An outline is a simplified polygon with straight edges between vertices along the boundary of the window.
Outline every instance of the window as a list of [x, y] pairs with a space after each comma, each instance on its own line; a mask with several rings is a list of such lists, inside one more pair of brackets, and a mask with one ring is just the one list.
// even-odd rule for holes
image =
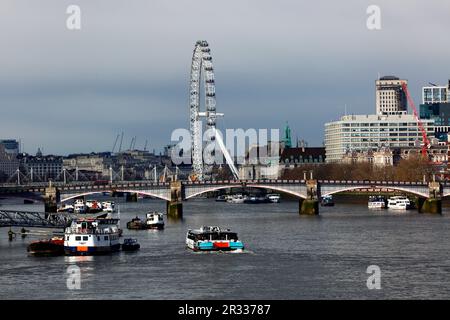
[[83, 236], [83, 241], [87, 241], [88, 240], [88, 236]]
[[108, 236], [104, 236], [104, 240], [109, 240], [109, 237]]
[[81, 241], [81, 236], [76, 236], [75, 239], [77, 241]]

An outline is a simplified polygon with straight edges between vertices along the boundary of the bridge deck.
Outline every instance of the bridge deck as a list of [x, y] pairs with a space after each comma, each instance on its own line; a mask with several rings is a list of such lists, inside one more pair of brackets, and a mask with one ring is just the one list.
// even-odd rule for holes
[[0, 227], [26, 227], [49, 228], [65, 228], [67, 224], [71, 221], [72, 217], [67, 214], [48, 214], [47, 217], [45, 213], [33, 212], [18, 211], [0, 210]]

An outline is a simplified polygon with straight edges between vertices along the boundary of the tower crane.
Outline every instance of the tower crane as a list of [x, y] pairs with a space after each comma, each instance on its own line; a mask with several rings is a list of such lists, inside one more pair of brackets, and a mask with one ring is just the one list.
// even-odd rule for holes
[[413, 109], [413, 113], [416, 119], [417, 123], [422, 135], [423, 144], [421, 149], [423, 158], [427, 158], [427, 150], [430, 146], [430, 142], [428, 138], [427, 133], [419, 116], [416, 107], [412, 98], [410, 94], [406, 83], [404, 81], [402, 84], [402, 88], [405, 93], [409, 103]]

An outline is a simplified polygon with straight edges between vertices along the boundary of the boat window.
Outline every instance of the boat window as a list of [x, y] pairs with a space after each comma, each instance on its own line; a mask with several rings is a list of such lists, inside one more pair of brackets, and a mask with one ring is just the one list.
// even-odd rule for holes
[[110, 238], [108, 236], [104, 236], [104, 240], [108, 240]]
[[75, 239], [77, 241], [81, 241], [81, 236], [76, 236]]
[[100, 241], [100, 236], [97, 236], [97, 240]]
[[83, 241], [87, 241], [88, 240], [88, 236], [83, 236]]
[[69, 236], [67, 236], [66, 238], [67, 242], [69, 240]]

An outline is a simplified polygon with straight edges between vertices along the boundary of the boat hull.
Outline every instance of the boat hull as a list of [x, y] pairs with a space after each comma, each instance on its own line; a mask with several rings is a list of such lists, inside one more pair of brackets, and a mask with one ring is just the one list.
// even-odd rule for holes
[[100, 255], [109, 254], [114, 252], [118, 252], [120, 250], [121, 246], [120, 244], [113, 244], [115, 245], [108, 246], [84, 247], [80, 246], [74, 247], [76, 246], [65, 246], [64, 249], [65, 254], [68, 255], [80, 256], [89, 255]]
[[57, 256], [64, 255], [64, 248], [63, 244], [59, 244], [51, 242], [45, 241], [39, 241], [41, 242], [36, 242], [32, 243], [28, 246], [27, 250], [30, 255], [37, 256]]

